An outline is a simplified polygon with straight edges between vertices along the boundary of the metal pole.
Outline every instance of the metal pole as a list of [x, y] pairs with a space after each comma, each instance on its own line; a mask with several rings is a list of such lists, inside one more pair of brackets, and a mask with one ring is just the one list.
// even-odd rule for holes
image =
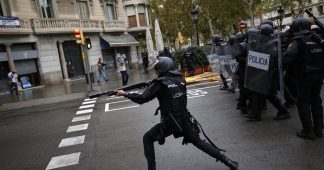
[[88, 50], [86, 46], [82, 45], [81, 44], [82, 54], [83, 56], [81, 57], [83, 57], [85, 61], [86, 73], [87, 71], [87, 76], [89, 87], [90, 92], [93, 92], [92, 82], [90, 76], [90, 70], [91, 72], [90, 67], [88, 56], [88, 52], [87, 52]]

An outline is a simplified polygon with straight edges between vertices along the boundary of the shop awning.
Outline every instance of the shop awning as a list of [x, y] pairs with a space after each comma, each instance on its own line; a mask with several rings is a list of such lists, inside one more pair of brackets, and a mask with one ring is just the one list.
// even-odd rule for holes
[[131, 46], [138, 45], [139, 43], [132, 35], [128, 34], [115, 35], [111, 35], [105, 34], [101, 36], [99, 36], [103, 39], [108, 43], [110, 47], [114, 47]]

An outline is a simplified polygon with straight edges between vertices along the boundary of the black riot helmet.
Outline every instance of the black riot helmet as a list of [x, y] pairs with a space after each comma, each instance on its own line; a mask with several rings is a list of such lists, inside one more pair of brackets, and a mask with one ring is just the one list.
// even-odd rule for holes
[[266, 35], [266, 36], [270, 35], [274, 33], [274, 30], [272, 26], [268, 24], [265, 24], [260, 26], [260, 30], [262, 35]]
[[298, 17], [297, 19], [293, 21], [291, 28], [292, 33], [295, 34], [304, 34], [309, 32], [311, 28], [311, 23], [307, 19], [302, 17]]
[[213, 37], [213, 43], [214, 45], [218, 45], [221, 44], [221, 43], [223, 40], [221, 36], [217, 34], [214, 34]]
[[231, 35], [228, 40], [228, 44], [230, 45], [234, 45], [235, 41], [235, 36], [233, 35]]
[[245, 37], [245, 35], [241, 32], [239, 32], [235, 34], [235, 41], [236, 43], [240, 43], [244, 41]]
[[273, 22], [270, 20], [266, 20], [268, 19], [264, 20], [260, 23], [260, 28], [262, 25], [269, 24], [272, 28], [273, 26]]
[[159, 57], [151, 67], [152, 69], [156, 70], [159, 75], [163, 74], [171, 70], [175, 70], [175, 65], [174, 61], [170, 58], [165, 56], [159, 56]]

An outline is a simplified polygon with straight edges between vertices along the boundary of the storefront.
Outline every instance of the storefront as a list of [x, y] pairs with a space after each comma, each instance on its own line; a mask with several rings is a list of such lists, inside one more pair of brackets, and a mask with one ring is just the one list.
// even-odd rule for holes
[[134, 37], [129, 34], [113, 34], [115, 35], [107, 34], [103, 34], [100, 38], [100, 42], [103, 58], [103, 59], [107, 64], [107, 69], [112, 69], [110, 68], [118, 69], [118, 67], [116, 63], [116, 58], [118, 53], [126, 55], [128, 63], [128, 67], [132, 69], [132, 63], [137, 63], [138, 61], [138, 57], [136, 53], [136, 47], [139, 43]]

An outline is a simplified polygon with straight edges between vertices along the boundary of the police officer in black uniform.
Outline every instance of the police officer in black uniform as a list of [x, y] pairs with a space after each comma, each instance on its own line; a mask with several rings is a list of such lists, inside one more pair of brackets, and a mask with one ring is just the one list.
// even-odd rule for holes
[[247, 49], [247, 44], [245, 41], [245, 35], [241, 32], [240, 32], [235, 35], [236, 51], [235, 57], [237, 62], [239, 63], [238, 66], [237, 72], [236, 73], [238, 76], [238, 88], [240, 89], [239, 93], [239, 97], [237, 105], [237, 109], [239, 109], [243, 114], [247, 114], [247, 103], [249, 96], [249, 91], [244, 86], [244, 79], [246, 63]]
[[158, 75], [158, 78], [153, 80], [151, 84], [142, 94], [132, 93], [127, 93], [121, 90], [116, 91], [118, 96], [124, 96], [136, 103], [142, 104], [154, 99], [157, 98], [159, 102], [159, 107], [156, 112], [160, 111], [161, 115], [161, 123], [157, 124], [147, 132], [145, 134], [143, 138], [145, 156], [147, 160], [149, 170], [155, 170], [156, 166], [154, 148], [154, 142], [158, 141], [160, 145], [163, 144], [166, 137], [173, 135], [176, 137], [184, 136], [184, 143], [191, 143], [204, 152], [220, 161], [229, 167], [234, 170], [238, 169], [238, 163], [231, 160], [221, 153], [219, 149], [199, 138], [199, 133], [191, 120], [191, 116], [187, 109], [187, 104], [186, 83], [180, 72], [176, 70], [174, 62], [169, 57], [159, 57], [158, 62], [152, 66]]
[[181, 62], [182, 63], [184, 59], [186, 63], [186, 67], [188, 68], [188, 76], [191, 77], [189, 76], [194, 76], [195, 72], [194, 63], [194, 49], [193, 47], [189, 47], [185, 50], [187, 51], [185, 52]]
[[[277, 65], [278, 67], [278, 60], [272, 55], [276, 55], [277, 54], [273, 54], [271, 55], [275, 58], [272, 59], [269, 67], [269, 71], [271, 70], [273, 73], [271, 88], [271, 93], [267, 96], [251, 90], [250, 99], [250, 108], [252, 112], [250, 113], [246, 116], [248, 119], [257, 121], [261, 120], [261, 112], [263, 108], [265, 105], [266, 99], [270, 101], [270, 102], [278, 111], [277, 115], [274, 118], [274, 120], [281, 120], [290, 118], [290, 114], [288, 112], [287, 108], [283, 105], [281, 104], [281, 100], [278, 98], [276, 93], [279, 82], [279, 75]], [[274, 36], [272, 35], [274, 32], [273, 27], [269, 24], [264, 24], [260, 26], [260, 31], [263, 36]], [[261, 82], [255, 82], [258, 83], [263, 83]]]
[[[228, 90], [229, 88], [225, 77], [223, 73], [224, 70], [221, 67], [220, 69], [220, 76], [223, 83], [223, 84], [220, 89], [221, 90]], [[221, 46], [223, 42], [223, 40], [221, 36], [217, 34], [216, 34], [214, 35], [213, 36], [213, 45], [216, 46]]]
[[291, 28], [294, 35], [293, 41], [289, 46], [285, 54], [284, 60], [284, 64], [291, 63], [292, 61], [296, 61], [297, 73], [297, 103], [298, 110], [303, 129], [297, 133], [297, 137], [314, 140], [316, 137], [322, 137], [323, 133], [323, 112], [322, 101], [320, 95], [324, 72], [324, 58], [323, 47], [317, 42], [313, 39], [310, 32], [311, 24], [307, 19], [300, 17], [295, 20], [292, 24]]

